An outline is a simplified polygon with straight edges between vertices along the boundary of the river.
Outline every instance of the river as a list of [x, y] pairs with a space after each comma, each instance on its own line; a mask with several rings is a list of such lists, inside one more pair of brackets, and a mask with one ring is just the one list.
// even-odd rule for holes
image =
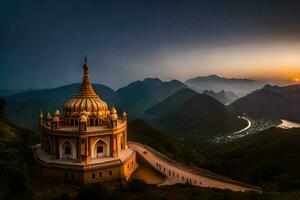
[[300, 127], [300, 123], [295, 122], [287, 120], [281, 119], [281, 122], [283, 122], [279, 125], [277, 126], [284, 129], [294, 128], [298, 128]]

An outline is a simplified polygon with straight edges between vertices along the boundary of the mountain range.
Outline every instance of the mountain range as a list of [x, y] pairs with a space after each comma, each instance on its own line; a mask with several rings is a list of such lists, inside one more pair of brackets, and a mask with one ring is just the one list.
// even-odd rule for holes
[[231, 104], [232, 108], [242, 113], [247, 113], [251, 115], [254, 115], [262, 117], [270, 118], [283, 119], [287, 119], [299, 121], [300, 117], [299, 112], [300, 114], [300, 85], [294, 85], [281, 87], [277, 86], [266, 85], [262, 88], [251, 93], [237, 100]]
[[[212, 124], [204, 120], [216, 120], [216, 125], [208, 131], [205, 131], [210, 134], [217, 134], [218, 130], [228, 131], [235, 130], [244, 125], [240, 120], [232, 120], [237, 117], [233, 111], [270, 118], [282, 118], [294, 120], [300, 120], [299, 114], [300, 110], [299, 102], [300, 96], [300, 90], [299, 85], [280, 87], [267, 85], [261, 89], [258, 89], [232, 103], [229, 108], [218, 103], [228, 104], [238, 97], [232, 91], [222, 91], [218, 92], [207, 90], [201, 95], [196, 91], [190, 88], [185, 84], [177, 80], [167, 81], [162, 81], [157, 78], [147, 78], [141, 81], [135, 81], [115, 91], [105, 85], [97, 84], [93, 84], [95, 90], [110, 106], [114, 105], [120, 113], [124, 110], [128, 111], [129, 121], [138, 118], [144, 118], [158, 120], [169, 127], [175, 125], [178, 130], [187, 131], [191, 129], [200, 131], [200, 125], [206, 130]], [[36, 128], [38, 125], [38, 114], [41, 109], [44, 113], [51, 112], [57, 108], [62, 109], [63, 103], [73, 95], [79, 88], [79, 83], [78, 83], [51, 89], [37, 90], [27, 91], [5, 97], [7, 104], [5, 111], [8, 118], [12, 121], [21, 126], [29, 128]], [[226, 79], [215, 76], [199, 78], [212, 83], [215, 79], [215, 85], [221, 84], [222, 81], [232, 83], [236, 86], [243, 82], [245, 86], [262, 84], [256, 81], [245, 79]], [[214, 114], [218, 115], [218, 119], [209, 118]], [[171, 120], [164, 120], [164, 118], [171, 118]], [[208, 98], [209, 95], [215, 98]], [[194, 101], [191, 97], [195, 97]], [[229, 116], [227, 120], [225, 116]], [[234, 124], [232, 127], [230, 123]]]
[[[115, 91], [105, 85], [97, 84], [93, 84], [94, 89], [99, 96], [111, 106], [114, 105], [120, 113], [124, 110], [128, 111], [129, 119], [142, 118], [146, 109], [153, 106], [174, 92], [187, 87], [185, 84], [175, 80], [167, 82], [162, 81], [156, 78], [148, 78], [142, 81], [137, 81]], [[36, 128], [38, 124], [38, 117], [40, 110], [51, 113], [55, 108], [63, 109], [63, 105], [79, 88], [81, 84], [78, 83], [68, 85], [51, 89], [26, 91], [13, 95], [4, 97], [7, 103], [6, 109], [6, 116], [15, 123], [21, 126], [31, 128]]]
[[131, 117], [135, 118], [143, 116], [146, 109], [151, 107], [155, 105], [175, 92], [183, 88], [187, 88], [187, 86], [179, 81], [174, 80], [167, 82], [162, 81], [157, 78], [148, 78], [141, 81], [137, 81], [117, 90], [117, 94], [123, 99], [124, 105], [126, 105], [126, 110], [130, 111]]
[[202, 92], [204, 93], [203, 94], [210, 96], [214, 98], [222, 103], [226, 105], [231, 103], [238, 99], [239, 97], [232, 92], [230, 91], [226, 91], [222, 90], [219, 92], [215, 92], [212, 90], [206, 90]]
[[234, 93], [238, 96], [241, 97], [245, 95], [246, 95], [252, 91], [262, 87], [266, 84], [263, 82], [258, 81], [249, 79], [226, 78], [215, 75], [211, 75], [209, 76], [201, 76], [187, 80], [185, 83], [187, 85], [191, 88], [201, 93], [206, 90], [212, 90], [216, 92], [223, 91], [221, 90], [230, 91]]
[[147, 110], [146, 114], [150, 116], [149, 120], [156, 124], [160, 127], [161, 126], [170, 130], [176, 130], [177, 133], [181, 133], [183, 138], [192, 137], [204, 137], [202, 138], [210, 137], [214, 135], [224, 134], [233, 131], [239, 130], [246, 126], [246, 122], [238, 117], [235, 113], [226, 106], [208, 95], [200, 94], [190, 89], [182, 89], [164, 100], [155, 106]]

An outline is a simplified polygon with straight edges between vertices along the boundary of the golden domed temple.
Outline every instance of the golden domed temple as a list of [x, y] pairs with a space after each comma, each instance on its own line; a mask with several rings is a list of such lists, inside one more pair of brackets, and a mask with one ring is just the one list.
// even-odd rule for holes
[[62, 114], [57, 108], [52, 115], [49, 112], [45, 118], [41, 111], [40, 118], [41, 144], [35, 148], [35, 156], [42, 176], [47, 180], [59, 183], [82, 184], [95, 182], [116, 181], [127, 181], [138, 165], [136, 162], [136, 154], [132, 149], [128, 148], [127, 141], [127, 115], [125, 111], [120, 117], [115, 107], [109, 109], [107, 103], [100, 98], [95, 92], [89, 79], [89, 67], [86, 58], [83, 67], [84, 73], [82, 82], [78, 92], [63, 105], [64, 110]]

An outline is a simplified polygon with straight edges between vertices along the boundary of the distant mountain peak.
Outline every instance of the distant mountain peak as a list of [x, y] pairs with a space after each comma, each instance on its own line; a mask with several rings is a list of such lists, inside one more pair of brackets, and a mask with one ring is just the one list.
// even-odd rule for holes
[[281, 88], [279, 86], [267, 84], [261, 89], [270, 89]]
[[246, 96], [239, 99], [231, 104], [234, 109], [241, 113], [247, 113], [258, 116], [267, 118], [278, 119], [286, 119], [298, 121], [300, 119], [299, 115], [300, 111], [299, 100], [300, 102], [300, 89], [298, 85], [293, 85], [280, 87], [275, 85], [266, 84], [262, 89], [255, 90], [257, 91], [251, 93]]
[[210, 75], [207, 77], [211, 78], [220, 79], [221, 77], [215, 74], [211, 74], [213, 75]]
[[145, 78], [142, 82], [146, 84], [157, 85], [161, 84], [163, 81], [162, 82], [159, 78], [155, 77], [156, 78]]
[[232, 91], [232, 92], [240, 97], [244, 96], [253, 91], [257, 89], [259, 89], [265, 85], [263, 82], [249, 79], [237, 78], [231, 78], [221, 77], [215, 74], [211, 74], [213, 75], [205, 76], [200, 76], [187, 80], [185, 83], [190, 87], [201, 93], [205, 90], [212, 90], [216, 92], [223, 91], [221, 90], [228, 91]]
[[212, 90], [205, 90], [204, 89], [203, 94], [205, 94], [214, 98], [224, 104], [228, 104], [233, 102], [234, 101], [238, 99], [238, 98], [232, 91], [228, 91], [222, 90], [219, 92], [215, 92]]

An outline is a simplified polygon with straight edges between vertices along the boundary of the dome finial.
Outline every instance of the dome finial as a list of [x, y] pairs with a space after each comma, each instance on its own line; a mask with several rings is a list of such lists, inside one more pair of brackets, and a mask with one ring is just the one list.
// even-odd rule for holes
[[85, 56], [83, 68], [84, 70], [84, 75], [88, 75], [88, 71], [89, 67], [87, 62], [88, 60], [87, 61], [87, 56]]

